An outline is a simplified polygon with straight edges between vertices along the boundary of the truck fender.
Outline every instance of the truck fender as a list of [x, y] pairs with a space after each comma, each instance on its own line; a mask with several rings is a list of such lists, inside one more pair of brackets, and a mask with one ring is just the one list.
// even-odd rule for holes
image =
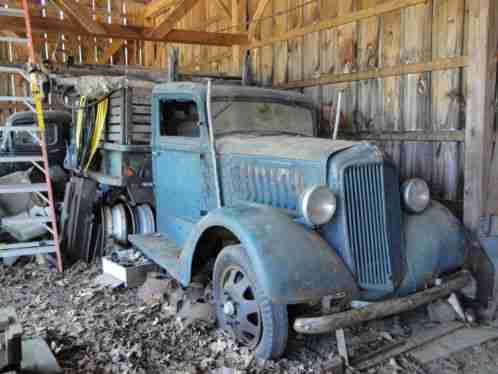
[[194, 256], [203, 249], [197, 245], [204, 232], [215, 227], [221, 227], [228, 230], [235, 235], [246, 250], [255, 272], [266, 294], [277, 304], [298, 304], [330, 295], [351, 298], [358, 294], [356, 283], [351, 273], [335, 251], [315, 232], [296, 222], [288, 215], [276, 209], [262, 205], [252, 204], [214, 210], [200, 221], [197, 227], [186, 242], [182, 256], [184, 283], [190, 283]]
[[403, 225], [407, 270], [404, 280], [395, 295], [401, 297], [424, 289], [429, 282], [442, 275], [456, 271], [464, 266], [467, 254], [467, 237], [464, 227], [456, 217], [445, 206], [433, 200], [429, 207], [421, 214], [412, 214], [404, 213], [403, 218]]

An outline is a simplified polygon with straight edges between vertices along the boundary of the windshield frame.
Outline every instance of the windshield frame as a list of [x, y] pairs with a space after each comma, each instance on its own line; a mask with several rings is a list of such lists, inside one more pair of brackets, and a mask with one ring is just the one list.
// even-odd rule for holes
[[[317, 137], [318, 133], [318, 115], [316, 107], [313, 104], [302, 101], [294, 100], [288, 100], [276, 98], [261, 97], [251, 96], [243, 96], [239, 95], [235, 96], [223, 96], [213, 96], [211, 105], [218, 102], [243, 102], [266, 103], [280, 104], [289, 106], [293, 107], [298, 106], [307, 109], [311, 112], [312, 118], [312, 137]], [[212, 118], [213, 124], [214, 129], [213, 129], [215, 137], [223, 136], [223, 134], [216, 134], [216, 122], [215, 118]], [[305, 134], [295, 133], [296, 136], [306, 136]], [[282, 133], [289, 132], [289, 131], [285, 129], [282, 129]], [[279, 132], [276, 129], [275, 132]]]

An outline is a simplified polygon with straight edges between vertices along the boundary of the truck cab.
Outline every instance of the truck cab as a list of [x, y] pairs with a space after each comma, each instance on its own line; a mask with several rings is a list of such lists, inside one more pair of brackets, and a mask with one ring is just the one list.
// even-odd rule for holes
[[[395, 165], [381, 149], [369, 143], [317, 138], [318, 120], [317, 110], [310, 99], [298, 93], [251, 87], [183, 82], [156, 85], [152, 98], [152, 138], [154, 191], [156, 201], [157, 233], [130, 236], [130, 242], [185, 286], [205, 270], [212, 272], [213, 292], [219, 326], [228, 331], [263, 359], [278, 358], [285, 350], [289, 330], [288, 306], [326, 300], [336, 305], [348, 305], [354, 300], [372, 302], [380, 309], [386, 301], [413, 297], [444, 283], [448, 277], [453, 281], [442, 289], [451, 292], [467, 284], [469, 276], [465, 270], [467, 241], [463, 227], [448, 209], [431, 199], [428, 185], [421, 179], [401, 180]], [[302, 333], [319, 333], [342, 327], [332, 314], [311, 318], [297, 318], [293, 328]]]

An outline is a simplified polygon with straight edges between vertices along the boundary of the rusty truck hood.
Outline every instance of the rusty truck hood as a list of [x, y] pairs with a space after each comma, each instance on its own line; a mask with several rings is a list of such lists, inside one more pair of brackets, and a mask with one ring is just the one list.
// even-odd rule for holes
[[245, 155], [266, 158], [266, 157], [287, 159], [292, 160], [317, 161], [325, 161], [333, 154], [345, 149], [350, 148], [360, 143], [356, 142], [339, 140], [334, 141], [329, 139], [286, 135], [262, 136], [245, 135], [232, 135], [220, 137], [216, 141], [216, 148], [218, 153], [226, 155]]

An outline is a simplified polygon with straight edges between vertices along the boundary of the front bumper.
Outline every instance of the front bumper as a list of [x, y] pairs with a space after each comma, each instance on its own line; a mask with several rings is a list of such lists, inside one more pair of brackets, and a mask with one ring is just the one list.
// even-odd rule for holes
[[363, 308], [323, 316], [308, 318], [297, 318], [294, 323], [294, 328], [296, 332], [304, 334], [319, 334], [333, 331], [353, 325], [375, 319], [383, 318], [413, 309], [449, 295], [454, 292], [464, 288], [472, 279], [470, 272], [463, 270], [443, 279], [441, 285], [432, 287], [405, 297], [397, 298], [381, 302], [373, 303]]

